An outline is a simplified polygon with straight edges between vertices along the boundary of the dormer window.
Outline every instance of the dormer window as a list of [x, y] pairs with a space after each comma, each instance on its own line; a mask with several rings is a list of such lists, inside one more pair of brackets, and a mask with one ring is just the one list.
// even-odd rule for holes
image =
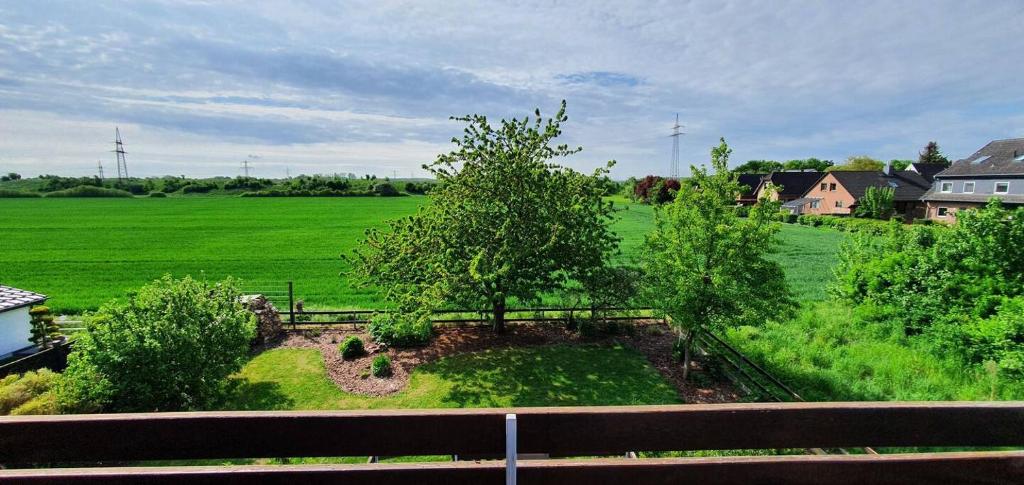
[[941, 182], [940, 187], [940, 192], [945, 193], [950, 193], [952, 192], [953, 184], [952, 182]]

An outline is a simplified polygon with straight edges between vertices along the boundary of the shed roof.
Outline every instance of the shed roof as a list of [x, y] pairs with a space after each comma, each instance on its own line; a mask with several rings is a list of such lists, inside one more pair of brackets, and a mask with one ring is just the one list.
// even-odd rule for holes
[[0, 312], [11, 310], [43, 302], [48, 298], [44, 295], [40, 294], [7, 286], [0, 285]]

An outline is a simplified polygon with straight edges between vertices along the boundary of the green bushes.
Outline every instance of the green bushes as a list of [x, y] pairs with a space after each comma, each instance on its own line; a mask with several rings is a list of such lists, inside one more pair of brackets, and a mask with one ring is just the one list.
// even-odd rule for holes
[[166, 198], [167, 196], [166, 192], [155, 191], [148, 194], [149, 197], [154, 198]]
[[181, 192], [184, 194], [195, 193], [207, 193], [221, 189], [218, 183], [214, 181], [208, 181], [196, 180], [181, 188]]
[[374, 358], [371, 365], [371, 374], [376, 377], [383, 378], [392, 375], [391, 360], [389, 356], [385, 354], [381, 354]]
[[42, 196], [38, 193], [34, 192], [29, 192], [4, 188], [0, 188], [0, 198], [37, 198]]
[[362, 340], [356, 336], [348, 336], [339, 347], [339, 350], [343, 359], [350, 360], [365, 355], [365, 349]]
[[425, 312], [404, 313], [393, 312], [391, 313], [376, 313], [371, 318], [367, 330], [370, 335], [376, 342], [389, 347], [407, 347], [424, 345], [429, 342], [432, 332], [432, 324], [429, 313]]
[[77, 339], [66, 370], [57, 389], [58, 404], [76, 411], [168, 411], [206, 408], [221, 397], [227, 377], [242, 368], [255, 332], [255, 317], [239, 301], [240, 293], [232, 281], [213, 283], [185, 278], [178, 281], [166, 276], [132, 293], [123, 301], [115, 300], [105, 305], [87, 321], [87, 329]]
[[134, 197], [131, 193], [123, 190], [87, 185], [81, 185], [72, 188], [50, 192], [45, 195], [45, 197], [118, 197], [127, 198]]
[[377, 195], [389, 197], [403, 195], [392, 184], [386, 182], [377, 184], [374, 187], [374, 191]]
[[787, 210], [781, 210], [776, 213], [773, 219], [779, 222], [788, 223], [792, 224], [797, 222], [798, 216], [795, 214]]
[[863, 232], [874, 235], [882, 235], [893, 230], [901, 229], [903, 225], [898, 219], [894, 219], [887, 221], [874, 219], [856, 218], [837, 216], [805, 214], [797, 217], [795, 222], [799, 224], [815, 227], [827, 227], [846, 232]]
[[41, 306], [35, 306], [29, 311], [30, 317], [30, 342], [41, 348], [49, 348], [53, 342], [60, 337], [60, 329], [48, 307], [40, 305]]
[[750, 210], [750, 206], [739, 205], [735, 207], [735, 212], [737, 217], [745, 218], [749, 216]]
[[0, 415], [43, 414], [57, 414], [56, 402], [51, 391], [60, 376], [46, 368], [41, 370], [28, 372], [23, 375], [9, 375], [0, 380]]

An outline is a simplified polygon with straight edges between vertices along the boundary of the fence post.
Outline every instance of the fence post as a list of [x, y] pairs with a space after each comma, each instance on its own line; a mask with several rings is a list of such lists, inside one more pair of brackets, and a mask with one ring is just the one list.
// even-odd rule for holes
[[289, 310], [289, 320], [293, 330], [295, 330], [296, 323], [295, 320], [294, 299], [293, 290], [293, 282], [288, 280], [288, 288]]
[[506, 414], [506, 485], [516, 485], [517, 436], [517, 427], [516, 414]]

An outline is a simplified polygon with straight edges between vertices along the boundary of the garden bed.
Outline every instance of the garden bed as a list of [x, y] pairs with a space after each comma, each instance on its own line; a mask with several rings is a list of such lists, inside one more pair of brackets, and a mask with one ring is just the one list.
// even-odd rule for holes
[[[682, 381], [682, 364], [672, 357], [671, 348], [676, 336], [661, 323], [647, 322], [636, 324], [635, 331], [584, 337], [556, 323], [511, 324], [506, 333], [498, 336], [488, 327], [438, 327], [430, 345], [418, 348], [382, 350], [376, 346], [365, 332], [348, 330], [318, 330], [292, 333], [274, 347], [318, 349], [322, 355], [329, 379], [346, 392], [371, 396], [387, 396], [403, 390], [408, 384], [411, 373], [417, 367], [450, 355], [494, 349], [562, 344], [612, 344], [617, 342], [633, 348], [642, 353], [667, 381], [674, 385], [684, 402], [695, 403], [736, 402], [742, 395], [720, 374], [696, 357], [689, 382]], [[366, 345], [367, 355], [349, 360], [342, 359], [338, 348], [340, 343], [349, 335], [359, 336]], [[376, 378], [369, 374], [370, 362], [381, 353], [386, 353], [392, 359], [392, 376], [385, 378]]]

